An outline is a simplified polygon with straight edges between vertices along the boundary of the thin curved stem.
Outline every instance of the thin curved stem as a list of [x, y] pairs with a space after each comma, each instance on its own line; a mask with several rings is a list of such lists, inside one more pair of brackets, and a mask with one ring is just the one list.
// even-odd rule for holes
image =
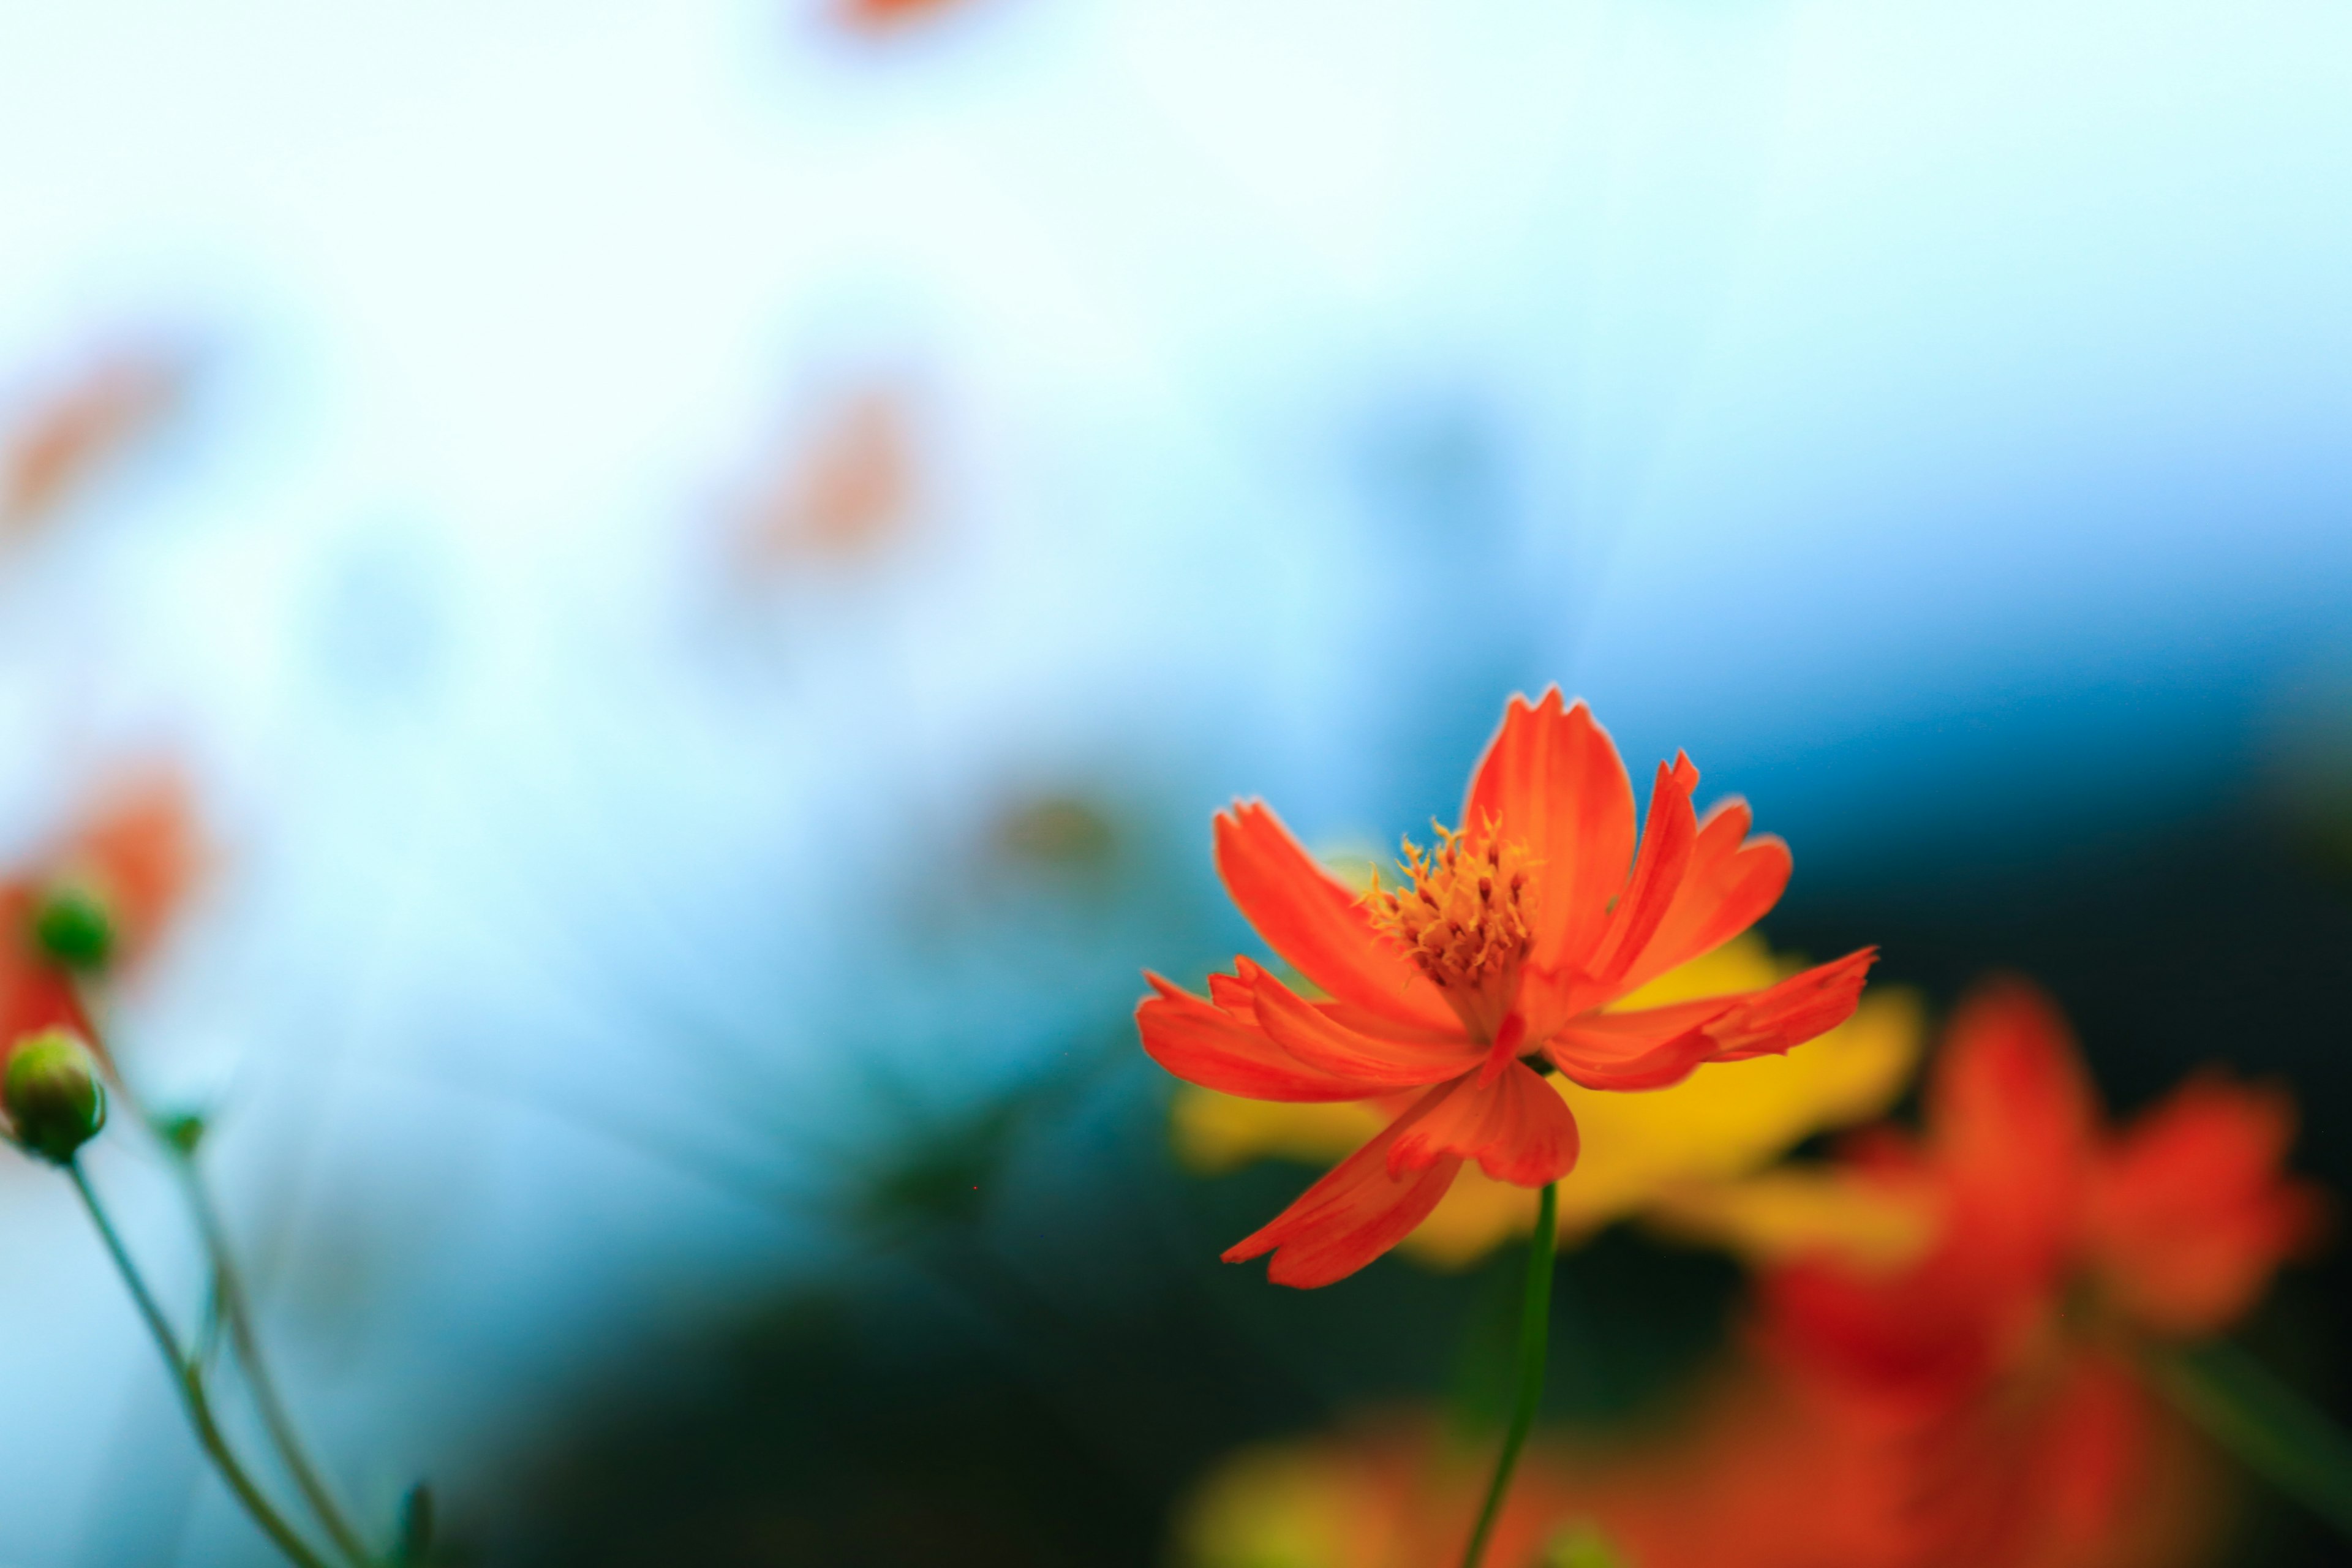
[[234, 1454], [217, 1423], [201, 1370], [186, 1359], [166, 1315], [140, 1272], [77, 1160], [64, 1166], [165, 1362], [201, 1446], [246, 1510], [284, 1555], [299, 1568], [332, 1568], [283, 1518]]
[[2218, 1341], [2155, 1354], [2149, 1360], [2158, 1385], [2211, 1436], [2247, 1468], [2329, 1522], [2342, 1535], [2352, 1539], [2352, 1436], [2248, 1353], [2227, 1341]]
[[[226, 1327], [254, 1404], [273, 1448], [297, 1489], [339, 1552], [356, 1568], [372, 1568], [374, 1559], [308, 1454], [261, 1351], [247, 1290], [227, 1243], [226, 1229], [192, 1151], [166, 1139], [160, 1140], [192, 1212], [212, 1273], [211, 1311], [198, 1349], [185, 1360], [200, 1374], [209, 1356], [212, 1331]], [[142, 1125], [152, 1131], [158, 1126], [116, 1065], [111, 1074], [115, 1092]], [[86, 986], [76, 981], [73, 991], [92, 1039], [103, 1040], [100, 999]]]
[[1533, 1425], [1540, 1401], [1545, 1377], [1557, 1222], [1556, 1183], [1542, 1187], [1535, 1231], [1530, 1240], [1517, 1352], [1517, 1394], [1506, 1437], [1475, 1526], [1463, 1557], [1463, 1568], [1480, 1568], [1520, 1454]]
[[181, 1179], [212, 1268], [220, 1312], [255, 1405], [273, 1447], [304, 1500], [342, 1555], [360, 1566], [373, 1563], [373, 1557], [304, 1447], [261, 1352], [246, 1289], [229, 1247], [224, 1226], [194, 1159], [175, 1150], [169, 1156]]

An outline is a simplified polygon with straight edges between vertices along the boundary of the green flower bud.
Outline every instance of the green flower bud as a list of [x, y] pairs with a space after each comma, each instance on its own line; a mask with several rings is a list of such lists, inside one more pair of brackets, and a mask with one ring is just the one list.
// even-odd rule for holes
[[190, 1110], [169, 1113], [157, 1118], [152, 1125], [156, 1135], [177, 1154], [183, 1157], [194, 1157], [208, 1129], [207, 1120], [202, 1112]]
[[53, 962], [67, 969], [88, 972], [102, 969], [113, 951], [115, 932], [104, 899], [86, 885], [64, 881], [47, 889], [33, 914], [33, 932], [38, 947]]
[[60, 1166], [70, 1162], [79, 1149], [102, 1128], [106, 1116], [105, 1096], [95, 1058], [87, 1045], [69, 1030], [52, 1028], [22, 1037], [9, 1055], [4, 1075], [0, 1075], [0, 1094], [16, 1140], [29, 1151]]

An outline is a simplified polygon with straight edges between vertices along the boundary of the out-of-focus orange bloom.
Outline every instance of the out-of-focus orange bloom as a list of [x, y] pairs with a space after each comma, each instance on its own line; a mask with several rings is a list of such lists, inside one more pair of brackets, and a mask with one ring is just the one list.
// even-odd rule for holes
[[2319, 1193], [2280, 1170], [2294, 1127], [2293, 1107], [2282, 1092], [2234, 1084], [2216, 1075], [2195, 1079], [2120, 1133], [2109, 1133], [2064, 1022], [2040, 992], [2013, 979], [1985, 986], [1955, 1015], [1928, 1082], [1926, 1135], [1917, 1142], [1884, 1131], [1856, 1145], [1849, 1175], [1864, 1191], [1908, 1194], [1937, 1214], [1937, 1242], [1909, 1267], [1876, 1272], [1829, 1254], [1772, 1271], [1764, 1281], [1771, 1334], [1787, 1354], [1862, 1388], [1930, 1399], [1973, 1389], [2032, 1356], [2052, 1333], [2063, 1307], [2134, 1332], [2185, 1337], [2218, 1331], [2253, 1303], [2279, 1263], [2315, 1239], [2324, 1212]]
[[1598, 1522], [1633, 1568], [2179, 1568], [2209, 1559], [2222, 1516], [2221, 1479], [2211, 1458], [2171, 1412], [2156, 1403], [2120, 1359], [2088, 1351], [2052, 1363], [2037, 1379], [1972, 1405], [1949, 1429], [1863, 1420], [1792, 1377], [1749, 1372], [1726, 1383], [1665, 1437], [1589, 1451], [1570, 1459], [1566, 1509]]
[[[2207, 1559], [2222, 1519], [2221, 1479], [2209, 1453], [2111, 1357], [2078, 1357], [2038, 1399], [1985, 1411], [1976, 1441], [2020, 1445], [2005, 1479], [2036, 1483], [2002, 1500], [1970, 1489], [1927, 1496], [1949, 1512], [1916, 1511], [1923, 1456], [1818, 1404], [1800, 1383], [1751, 1367], [1727, 1371], [1664, 1425], [1570, 1439], [1540, 1434], [1527, 1450], [1489, 1560], [1499, 1568], [1544, 1568], [1572, 1560], [1569, 1542], [1600, 1542], [1584, 1556], [1635, 1568], [2184, 1568]], [[1477, 1501], [1477, 1459], [1428, 1418], [1391, 1416], [1319, 1437], [1242, 1449], [1214, 1469], [1178, 1514], [1172, 1560], [1181, 1568], [1411, 1568], [1451, 1562]], [[2116, 1489], [2128, 1489], [2133, 1507], [2119, 1512], [2108, 1505]]]
[[195, 875], [200, 856], [193, 810], [184, 783], [175, 773], [157, 769], [127, 779], [104, 795], [90, 816], [59, 843], [0, 883], [0, 1056], [27, 1033], [62, 1026], [96, 1038], [69, 974], [43, 950], [34, 924], [43, 902], [55, 890], [68, 887], [104, 909], [112, 935], [110, 964], [134, 964], [156, 942]]
[[2280, 1262], [2315, 1238], [2322, 1214], [2317, 1192], [2281, 1172], [2293, 1111], [2283, 1095], [2207, 1078], [2192, 1082], [2118, 1135], [2108, 1131], [2063, 1022], [2045, 997], [2020, 981], [1988, 985], [1957, 1013], [1930, 1079], [1921, 1139], [1882, 1131], [1856, 1145], [1843, 1179], [1870, 1198], [1915, 1202], [1935, 1216], [1932, 1244], [1894, 1268], [1825, 1253], [1766, 1272], [1759, 1342], [1830, 1434], [1869, 1462], [1853, 1492], [1869, 1503], [1885, 1552], [1869, 1561], [1925, 1565], [2030, 1562], [2040, 1542], [2063, 1562], [2097, 1561], [2148, 1504], [2150, 1400], [2125, 1353], [2139, 1340], [2212, 1333], [2252, 1305]]
[[1738, 936], [1776, 902], [1791, 870], [1789, 851], [1777, 838], [1749, 838], [1746, 804], [1727, 801], [1700, 823], [1691, 803], [1699, 774], [1685, 756], [1659, 767], [1638, 850], [1633, 787], [1614, 746], [1580, 703], [1566, 708], [1555, 689], [1536, 705], [1516, 697], [1471, 784], [1461, 831], [1443, 830], [1432, 852], [1406, 845], [1406, 887], [1359, 896], [1320, 868], [1263, 803], [1242, 803], [1215, 819], [1217, 864], [1228, 891], [1264, 940], [1324, 994], [1310, 1001], [1244, 957], [1201, 999], [1156, 975], [1137, 1015], [1145, 1049], [1177, 1077], [1233, 1096], [1284, 1101], [1374, 1101], [1417, 1090], [1388, 1125], [1265, 1227], [1224, 1254], [1230, 1262], [1274, 1253], [1268, 1276], [1279, 1284], [1317, 1287], [1348, 1276], [1398, 1243], [1433, 1211], [1467, 1159], [1496, 1180], [1537, 1188], [1568, 1174], [1578, 1156], [1575, 1117], [1543, 1079], [1554, 1070], [1590, 1089], [1648, 1089], [1678, 1083], [1701, 1064], [1787, 1051], [1852, 1016], [1874, 951], [1865, 950], [1760, 989], [1643, 1008], [1613, 1007], [1649, 981]]
[[901, 392], [884, 386], [868, 386], [844, 396], [824, 410], [813, 432], [793, 444], [770, 465], [767, 475], [743, 509], [737, 545], [746, 568], [760, 574], [780, 563], [811, 562], [842, 563], [870, 555], [905, 530], [918, 503], [919, 465], [912, 417]]
[[837, 0], [834, 13], [840, 25], [849, 29], [869, 33], [887, 32], [927, 20], [955, 7], [961, 0]]
[[103, 356], [68, 380], [41, 395], [14, 418], [0, 461], [0, 536], [18, 536], [29, 531], [68, 501], [73, 491], [157, 425], [178, 404], [186, 382], [185, 366], [179, 359], [150, 349], [126, 349]]

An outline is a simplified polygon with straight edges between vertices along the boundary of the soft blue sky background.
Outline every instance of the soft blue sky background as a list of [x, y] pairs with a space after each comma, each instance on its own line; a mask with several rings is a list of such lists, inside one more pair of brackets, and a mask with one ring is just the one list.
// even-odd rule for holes
[[[0, 395], [128, 331], [197, 342], [206, 369], [191, 417], [0, 577], [0, 802], [19, 844], [61, 811], [79, 772], [122, 748], [165, 743], [192, 757], [229, 849], [225, 873], [125, 1017], [160, 1083], [229, 1099], [221, 1152], [245, 1227], [277, 1249], [295, 1381], [377, 1507], [420, 1465], [453, 1478], [523, 1431], [581, 1364], [808, 1252], [771, 1222], [587, 1126], [638, 1106], [654, 1006], [715, 1014], [757, 1064], [654, 1064], [653, 1121], [674, 1134], [757, 1072], [794, 1126], [856, 1125], [843, 1043], [919, 1034], [952, 1005], [875, 975], [996, 800], [1076, 779], [1194, 821], [1229, 793], [1265, 793], [1320, 840], [1383, 838], [1445, 803], [1509, 688], [1553, 679], [1591, 697], [1638, 768], [1679, 744], [1797, 844], [1801, 876], [1864, 876], [1919, 835], [2045, 833], [2229, 788], [2344, 682], [2352, 590], [2352, 13], [2333, 3], [1985, 4], [986, 0], [892, 41], [859, 43], [789, 4], [89, 4], [0, 9]], [[15, 1266], [0, 1272], [0, 1384], [59, 1414], [0, 1436], [0, 1563], [87, 1563], [154, 1556], [180, 1454], [160, 1379], [55, 1184], [0, 1174]], [[878, 368], [921, 388], [930, 495], [915, 541], [870, 570], [743, 599], [719, 581], [714, 516], [796, 397]], [[1133, 954], [1060, 935], [1064, 958], [989, 991], [997, 1055], [1129, 987]], [[101, 1167], [163, 1257], [170, 1219], [135, 1153]], [[242, 1529], [215, 1498], [194, 1510], [184, 1561], [250, 1560]], [[993, 1069], [986, 1048], [919, 1071], [949, 1087]]]

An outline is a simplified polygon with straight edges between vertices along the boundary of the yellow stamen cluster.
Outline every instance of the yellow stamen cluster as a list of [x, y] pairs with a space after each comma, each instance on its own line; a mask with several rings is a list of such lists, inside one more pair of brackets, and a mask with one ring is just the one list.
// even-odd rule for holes
[[1496, 840], [1489, 831], [1474, 841], [1468, 833], [1438, 826], [1439, 845], [1428, 853], [1408, 839], [1403, 841], [1403, 868], [1409, 884], [1394, 890], [1381, 888], [1376, 872], [1365, 903], [1376, 927], [1407, 945], [1423, 972], [1440, 988], [1471, 990], [1514, 971], [1529, 949], [1535, 906], [1530, 856], [1523, 844]]

